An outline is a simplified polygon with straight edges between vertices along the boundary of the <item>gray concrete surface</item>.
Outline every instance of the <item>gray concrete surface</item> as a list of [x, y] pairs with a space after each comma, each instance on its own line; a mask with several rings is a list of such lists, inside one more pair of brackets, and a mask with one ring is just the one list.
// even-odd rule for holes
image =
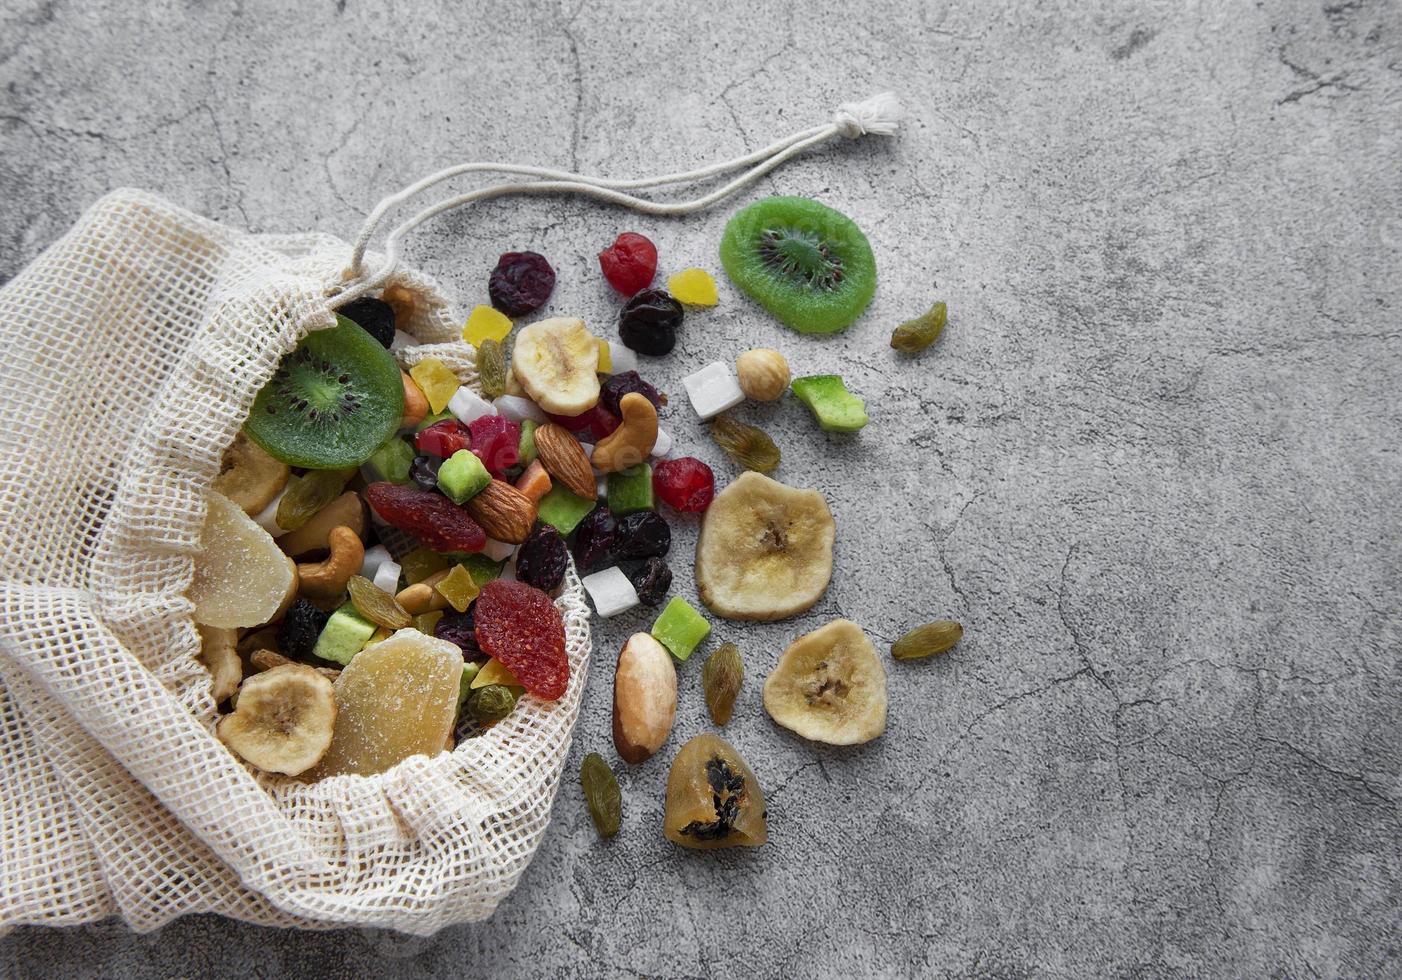
[[[109, 187], [137, 184], [218, 219], [260, 231], [321, 230], [349, 237], [378, 195], [451, 161], [488, 157], [634, 175], [730, 156], [825, 116], [836, 102], [891, 87], [911, 109], [900, 139], [834, 148], [798, 159], [754, 192], [814, 195], [853, 215], [870, 235], [881, 266], [880, 292], [864, 320], [824, 342], [787, 333], [722, 282], [721, 307], [689, 318], [679, 350], [648, 372], [675, 395], [689, 370], [756, 344], [780, 346], [802, 374], [838, 370], [868, 402], [873, 424], [854, 438], [825, 437], [793, 400], [744, 413], [773, 431], [785, 451], [782, 478], [827, 493], [840, 526], [835, 582], [818, 608], [790, 623], [715, 629], [745, 651], [752, 677], [727, 735], [751, 761], [769, 795], [772, 843], [756, 853], [684, 854], [659, 835], [668, 753], [621, 773], [626, 829], [613, 843], [596, 840], [571, 777], [561, 787], [548, 837], [518, 890], [491, 921], [421, 940], [371, 933], [292, 934], [200, 917], [139, 937], [118, 926], [16, 932], [0, 945], [8, 976], [378, 975], [483, 976], [1157, 975], [1400, 975], [1402, 762], [1398, 610], [1402, 298], [1402, 7], [1380, 0], [1114, 3], [706, 3], [703, 14], [640, 1], [569, 6], [331, 3], [6, 3], [0, 23], [0, 277], [13, 274]], [[411, 256], [472, 305], [499, 250], [529, 247], [551, 256], [561, 276], [552, 307], [608, 326], [615, 310], [592, 255], [625, 227], [652, 235], [667, 267], [711, 266], [728, 207], [682, 221], [646, 220], [587, 203], [504, 201], [438, 220], [411, 242]], [[932, 616], [962, 619], [968, 639], [941, 662], [892, 666], [888, 733], [865, 748], [835, 751], [803, 743], [768, 722], [758, 683], [789, 637], [842, 613], [885, 640]], [[608, 745], [612, 656], [645, 613], [598, 629], [598, 654], [570, 761]], [[912, 363], [886, 349], [890, 327], [943, 296], [952, 320], [939, 347]], [[707, 727], [695, 662], [683, 668], [675, 744]], [[665, 424], [723, 475], [732, 473], [680, 401]], [[693, 594], [687, 562], [695, 527], [678, 527], [678, 591]]]

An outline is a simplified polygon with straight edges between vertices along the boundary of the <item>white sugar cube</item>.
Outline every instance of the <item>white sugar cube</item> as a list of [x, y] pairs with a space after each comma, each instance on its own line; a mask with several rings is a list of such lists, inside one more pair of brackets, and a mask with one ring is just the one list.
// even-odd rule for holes
[[611, 368], [610, 374], [618, 374], [638, 370], [638, 359], [636, 353], [621, 343], [622, 342], [608, 342]]
[[396, 353], [408, 347], [418, 346], [418, 341], [410, 335], [400, 330], [396, 330], [390, 348], [391, 352]]
[[398, 585], [402, 570], [401, 565], [393, 561], [387, 561], [380, 565], [373, 577], [373, 584], [384, 592], [394, 595], [399, 591]]
[[481, 553], [493, 561], [501, 561], [511, 556], [517, 546], [512, 544], [494, 539], [488, 538]]
[[257, 523], [273, 537], [277, 537], [288, 533], [276, 524], [276, 515], [280, 502], [287, 491], [285, 487], [254, 519]]
[[392, 557], [387, 548], [382, 545], [376, 545], [365, 550], [361, 569], [359, 574], [373, 581], [380, 566], [391, 561]]
[[596, 474], [596, 497], [601, 500], [605, 499], [607, 495], [607, 477], [603, 474]]
[[545, 414], [532, 400], [520, 396], [510, 395], [503, 395], [494, 400], [493, 405], [497, 414], [508, 419], [519, 423], [528, 419], [543, 423], [547, 421]]
[[582, 583], [592, 599], [597, 614], [604, 618], [609, 618], [634, 607], [639, 604], [639, 598], [632, 584], [620, 568], [614, 566], [584, 577]]
[[659, 458], [665, 457], [672, 447], [673, 441], [672, 437], [663, 429], [659, 428], [654, 446], [651, 452], [651, 456]]
[[694, 409], [702, 419], [709, 419], [741, 403], [744, 399], [744, 395], [730, 367], [722, 362], [714, 362], [682, 379]]
[[496, 414], [496, 410], [492, 403], [486, 401], [465, 386], [459, 388], [451, 398], [446, 408], [464, 424], [469, 424], [476, 419], [486, 416], [492, 416]]

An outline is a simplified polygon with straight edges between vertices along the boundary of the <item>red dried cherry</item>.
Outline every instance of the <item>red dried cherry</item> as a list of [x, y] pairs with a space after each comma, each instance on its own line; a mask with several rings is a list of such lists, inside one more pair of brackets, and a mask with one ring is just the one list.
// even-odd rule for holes
[[521, 432], [519, 423], [501, 416], [483, 416], [473, 421], [469, 426], [473, 450], [491, 475], [501, 478], [505, 472], [518, 464]]
[[441, 552], [478, 552], [485, 546], [486, 534], [467, 511], [440, 494], [406, 485], [398, 485], [386, 482], [377, 482], [369, 485], [365, 492], [366, 499], [376, 514], [388, 524], [413, 536], [429, 550]]
[[642, 234], [626, 232], [619, 235], [612, 245], [599, 254], [599, 261], [602, 272], [611, 286], [626, 296], [631, 296], [651, 283], [655, 274], [657, 263], [657, 252], [653, 243]]
[[565, 693], [570, 675], [562, 617], [548, 596], [541, 590], [524, 583], [497, 579], [484, 584], [473, 608], [476, 638], [480, 648], [507, 668], [529, 692], [546, 700], [556, 700]]
[[469, 427], [457, 419], [446, 419], [434, 423], [418, 432], [415, 437], [415, 446], [419, 452], [447, 459], [458, 451], [471, 448], [473, 440]]
[[659, 461], [654, 464], [653, 473], [654, 490], [662, 500], [677, 510], [687, 512], [698, 512], [705, 511], [714, 497], [714, 476], [710, 466], [691, 456]]

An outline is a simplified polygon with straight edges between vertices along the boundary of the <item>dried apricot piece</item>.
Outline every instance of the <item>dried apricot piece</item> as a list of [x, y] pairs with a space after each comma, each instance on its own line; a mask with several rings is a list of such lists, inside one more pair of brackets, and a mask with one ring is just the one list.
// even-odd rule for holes
[[520, 582], [496, 580], [483, 585], [474, 607], [475, 633], [480, 648], [508, 669], [529, 692], [545, 700], [556, 700], [565, 693], [570, 675], [563, 620], [550, 598], [543, 591]]

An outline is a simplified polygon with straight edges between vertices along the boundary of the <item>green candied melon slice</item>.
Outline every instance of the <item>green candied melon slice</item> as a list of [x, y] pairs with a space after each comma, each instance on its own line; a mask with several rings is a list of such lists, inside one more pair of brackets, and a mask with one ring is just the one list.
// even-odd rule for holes
[[864, 428], [868, 421], [863, 400], [848, 391], [841, 377], [836, 375], [816, 375], [794, 379], [791, 383], [791, 388], [797, 398], [808, 407], [824, 431], [851, 432]]

